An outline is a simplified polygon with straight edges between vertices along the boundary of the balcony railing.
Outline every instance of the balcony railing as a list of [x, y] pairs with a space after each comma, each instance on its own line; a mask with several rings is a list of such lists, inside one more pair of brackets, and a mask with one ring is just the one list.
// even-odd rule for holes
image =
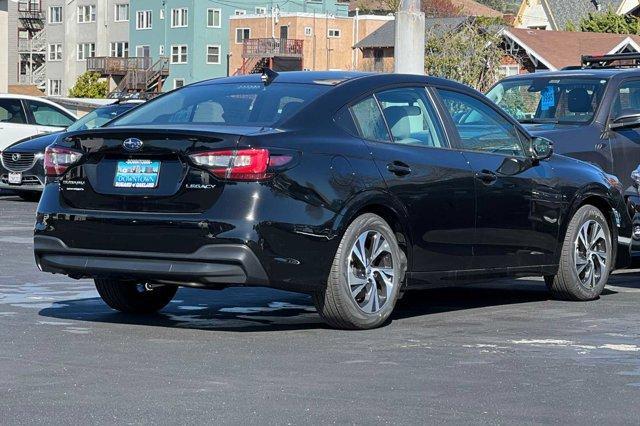
[[303, 40], [287, 39], [261, 38], [256, 39], [245, 39], [243, 42], [243, 58], [254, 58], [258, 57], [262, 58], [267, 57], [303, 57]]
[[125, 75], [128, 71], [135, 70], [146, 70], [152, 66], [152, 58], [148, 57], [132, 57], [128, 58], [114, 57], [94, 57], [92, 58], [87, 58], [86, 67], [87, 65], [87, 71], [93, 71], [101, 73], [103, 75]]

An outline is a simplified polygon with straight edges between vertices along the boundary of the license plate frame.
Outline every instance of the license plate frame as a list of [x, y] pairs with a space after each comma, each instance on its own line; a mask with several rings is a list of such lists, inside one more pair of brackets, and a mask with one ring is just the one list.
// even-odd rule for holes
[[116, 164], [116, 168], [113, 186], [116, 188], [127, 189], [154, 189], [158, 187], [161, 165], [161, 161], [142, 159], [130, 159], [126, 160], [118, 160]]
[[8, 177], [8, 183], [11, 185], [22, 185], [23, 181], [22, 173], [20, 172], [9, 172]]

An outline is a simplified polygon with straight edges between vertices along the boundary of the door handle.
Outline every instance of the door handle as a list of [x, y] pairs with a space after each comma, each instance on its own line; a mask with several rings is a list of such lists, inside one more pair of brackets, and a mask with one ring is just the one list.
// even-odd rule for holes
[[495, 183], [498, 178], [495, 172], [494, 172], [487, 170], [483, 170], [481, 171], [476, 173], [475, 177], [482, 182], [487, 185], [491, 185], [491, 184]]
[[394, 162], [388, 164], [387, 166], [387, 170], [397, 176], [405, 176], [410, 174], [411, 170], [410, 166], [400, 161], [392, 161]]

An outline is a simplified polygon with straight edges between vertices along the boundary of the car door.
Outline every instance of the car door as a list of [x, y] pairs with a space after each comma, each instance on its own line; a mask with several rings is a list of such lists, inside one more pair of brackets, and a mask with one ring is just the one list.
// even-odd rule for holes
[[[613, 174], [619, 178], [626, 188], [631, 189], [632, 183], [631, 174], [640, 164], [640, 128], [613, 129], [610, 133], [611, 150], [613, 157]], [[615, 97], [613, 101], [610, 116], [610, 121], [622, 116], [629, 115], [640, 114], [640, 79], [623, 80], [616, 90]]]
[[4, 149], [13, 143], [24, 138], [31, 136], [37, 133], [35, 126], [28, 124], [23, 106], [20, 99], [12, 98], [0, 98], [0, 151]]
[[457, 142], [475, 174], [476, 202], [476, 213], [474, 243], [474, 269], [498, 269], [553, 264], [557, 243], [559, 218], [562, 200], [551, 165], [544, 161], [537, 164], [529, 155], [528, 136], [520, 132], [516, 125], [495, 107], [480, 97], [448, 89], [437, 89], [442, 103], [449, 115], [457, 132]]
[[413, 250], [409, 270], [415, 273], [460, 270], [471, 267], [472, 245], [470, 241], [474, 226], [474, 199], [473, 176], [465, 158], [459, 151], [451, 149], [437, 111], [433, 106], [425, 87], [400, 87], [381, 91], [358, 102], [350, 108], [361, 135], [365, 140], [385, 181], [389, 192], [405, 206], [409, 219], [410, 235]]
[[61, 130], [67, 127], [75, 121], [75, 118], [62, 109], [44, 102], [30, 100], [26, 100], [27, 112], [38, 133], [49, 133]]

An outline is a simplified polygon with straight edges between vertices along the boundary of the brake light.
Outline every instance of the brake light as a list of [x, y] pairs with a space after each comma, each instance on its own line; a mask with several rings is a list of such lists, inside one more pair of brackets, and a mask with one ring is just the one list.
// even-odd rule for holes
[[46, 175], [51, 177], [60, 176], [66, 172], [70, 166], [78, 162], [82, 158], [82, 153], [67, 148], [52, 146], [45, 148], [44, 165]]
[[268, 149], [242, 149], [244, 150], [210, 151], [190, 155], [190, 157], [195, 164], [206, 168], [217, 177], [232, 180], [240, 180], [244, 181], [257, 180], [262, 180], [270, 177], [267, 172], [270, 160], [270, 155]]

